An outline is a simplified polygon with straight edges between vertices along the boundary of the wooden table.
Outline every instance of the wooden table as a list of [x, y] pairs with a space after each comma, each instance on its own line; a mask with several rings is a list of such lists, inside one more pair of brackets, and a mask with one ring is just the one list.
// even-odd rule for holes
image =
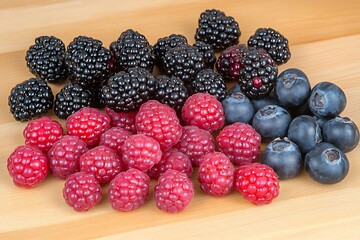
[[[152, 193], [145, 206], [133, 212], [125, 213], [113, 211], [108, 203], [106, 194], [98, 206], [87, 213], [77, 213], [65, 204], [61, 192], [64, 182], [50, 176], [35, 189], [27, 190], [15, 187], [6, 170], [6, 159], [16, 146], [23, 144], [22, 131], [25, 125], [14, 120], [9, 112], [6, 100], [13, 85], [32, 77], [24, 61], [25, 52], [38, 35], [54, 35], [62, 39], [67, 45], [75, 36], [85, 35], [101, 39], [107, 47], [124, 29], [133, 28], [146, 35], [152, 44], [159, 38], [174, 33], [184, 34], [192, 44], [199, 14], [207, 8], [218, 8], [233, 16], [239, 22], [242, 34], [239, 42], [244, 43], [258, 27], [274, 27], [290, 40], [292, 57], [288, 64], [281, 66], [280, 70], [292, 67], [300, 68], [307, 74], [313, 85], [321, 81], [330, 81], [339, 85], [345, 91], [348, 101], [347, 107], [343, 114], [360, 124], [360, 1], [315, 0], [291, 1], [241, 1], [237, 0], [227, 1], [212, 0], [208, 1], [184, 0], [129, 1], [67, 0], [1, 0], [0, 5], [0, 74], [1, 80], [0, 127], [0, 239], [86, 239], [90, 238], [113, 239], [283, 239], [360, 239], [360, 148], [356, 149], [347, 155], [350, 161], [351, 168], [346, 180], [336, 185], [322, 185], [313, 181], [304, 173], [295, 179], [281, 182], [281, 194], [271, 205], [258, 207], [247, 202], [236, 191], [224, 198], [213, 198], [202, 193], [195, 182], [196, 195], [188, 209], [180, 214], [172, 215], [161, 212], [156, 208]], [[61, 86], [51, 85], [56, 94]]]

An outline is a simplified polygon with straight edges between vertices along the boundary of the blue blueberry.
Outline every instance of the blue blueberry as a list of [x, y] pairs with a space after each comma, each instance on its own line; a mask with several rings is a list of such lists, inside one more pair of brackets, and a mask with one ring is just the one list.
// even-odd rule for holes
[[289, 110], [291, 112], [291, 116], [294, 118], [295, 118], [301, 115], [306, 115], [313, 116], [312, 112], [311, 112], [309, 107], [309, 103], [308, 101], [306, 102], [302, 105], [298, 107], [290, 107]]
[[324, 141], [331, 143], [342, 151], [346, 153], [351, 151], [358, 145], [359, 139], [359, 131], [355, 123], [348, 118], [344, 117], [337, 117], [332, 119], [325, 123], [322, 129], [323, 137]]
[[316, 181], [320, 183], [327, 184], [332, 184], [337, 183], [341, 181], [345, 178], [348, 173], [349, 169], [349, 163], [347, 158], [345, 154], [340, 150], [331, 144], [329, 143], [323, 142], [316, 145], [311, 151], [306, 154], [305, 159], [305, 168], [310, 177]]
[[271, 92], [268, 96], [258, 99], [251, 99], [251, 101], [254, 107], [255, 111], [256, 112], [262, 108], [268, 105], [279, 105], [279, 102], [275, 94], [275, 92]]
[[228, 95], [229, 95], [236, 92], [241, 92], [241, 89], [239, 84], [236, 84], [232, 86], [228, 93]]
[[242, 92], [238, 91], [229, 95], [222, 101], [222, 105], [224, 110], [225, 115], [225, 119], [228, 124], [231, 124], [237, 122], [249, 123], [252, 119], [254, 115], [255, 111], [251, 102], [250, 101]]
[[346, 97], [344, 92], [336, 85], [332, 83], [328, 82], [321, 82], [312, 89], [309, 101], [309, 107], [312, 113], [318, 117], [331, 118], [338, 116], [345, 108], [346, 104]]
[[270, 141], [278, 137], [286, 137], [288, 127], [291, 121], [291, 117], [289, 113], [283, 108], [277, 105], [267, 105], [256, 112], [256, 113], [253, 119], [252, 125], [255, 130], [261, 135], [262, 139], [266, 141]]
[[321, 129], [322, 129], [326, 122], [330, 120], [329, 118], [323, 118], [315, 116], [312, 117], [316, 120], [316, 121]]
[[262, 155], [261, 162], [269, 166], [274, 169], [277, 174], [280, 180], [284, 180], [293, 178], [300, 174], [302, 167], [303, 162], [301, 152], [297, 145], [289, 140], [286, 136], [284, 139], [278, 138], [270, 142], [264, 151]]

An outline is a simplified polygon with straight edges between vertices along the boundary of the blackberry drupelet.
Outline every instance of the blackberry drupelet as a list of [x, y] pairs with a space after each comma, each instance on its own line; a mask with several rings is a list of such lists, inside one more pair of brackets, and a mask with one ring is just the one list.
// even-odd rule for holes
[[222, 101], [226, 96], [226, 86], [223, 77], [218, 73], [217, 73], [210, 69], [204, 69], [199, 72], [191, 83], [191, 89], [193, 93], [208, 93], [214, 96], [220, 101]]
[[232, 46], [223, 51], [220, 55], [216, 63], [216, 68], [218, 72], [219, 73], [223, 76], [226, 81], [232, 81], [230, 80], [238, 81], [239, 79], [239, 73], [241, 68], [241, 64], [240, 60], [246, 47], [243, 43], [238, 45]]
[[171, 34], [170, 36], [162, 37], [164, 38], [159, 38], [155, 44], [153, 49], [156, 60], [157, 65], [160, 67], [162, 67], [163, 63], [162, 62], [163, 60], [162, 59], [167, 51], [170, 49], [175, 47], [181, 44], [187, 45], [188, 43], [186, 37], [180, 34]]
[[282, 34], [275, 30], [271, 28], [260, 28], [256, 30], [255, 34], [250, 37], [248, 41], [248, 48], [253, 47], [259, 49], [264, 49], [278, 65], [285, 63], [290, 59], [291, 55], [289, 48], [288, 41]]
[[230, 16], [226, 16], [225, 13], [219, 10], [211, 9], [213, 10], [207, 10], [201, 14], [198, 23], [198, 27], [196, 31], [195, 37], [196, 41], [202, 41], [206, 43], [211, 44], [215, 50], [222, 50], [227, 48], [238, 43], [241, 34], [238, 23]]
[[211, 45], [203, 42], [202, 41], [198, 41], [193, 44], [194, 47], [197, 47], [200, 52], [203, 53], [205, 63], [207, 68], [209, 68], [213, 69], [214, 65], [216, 61], [216, 58], [215, 53]]
[[18, 84], [12, 89], [9, 97], [8, 98], [8, 104], [10, 107], [10, 111], [13, 115], [16, 120], [21, 121], [27, 121], [44, 114], [53, 107], [53, 103], [54, 97], [51, 89], [45, 81], [46, 80], [31, 78], [30, 79]]
[[64, 58], [65, 60], [65, 46], [63, 42], [59, 39], [53, 36], [42, 36], [35, 39], [35, 44], [31, 46], [27, 52], [25, 57], [29, 70], [38, 78], [40, 78], [52, 83], [53, 82], [59, 82], [63, 80], [67, 77], [67, 73]]
[[92, 107], [97, 108], [101, 108], [105, 106], [104, 103], [104, 102], [101, 96], [101, 90], [104, 85], [105, 85], [106, 81], [107, 80], [103, 81], [102, 81], [99, 83], [90, 87], [88, 87], [89, 92], [90, 90], [92, 100], [91, 105]]

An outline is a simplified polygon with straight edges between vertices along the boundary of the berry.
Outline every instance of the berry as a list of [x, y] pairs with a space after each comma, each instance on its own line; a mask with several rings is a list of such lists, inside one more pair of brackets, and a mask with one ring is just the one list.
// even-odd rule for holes
[[269, 95], [259, 99], [251, 99], [251, 102], [256, 112], [262, 108], [268, 105], [280, 105], [279, 100], [278, 100], [276, 95], [274, 91], [269, 94]]
[[59, 122], [56, 121], [46, 116], [39, 119], [34, 120], [28, 123], [23, 131], [23, 135], [25, 139], [25, 144], [34, 146], [40, 149], [42, 152], [47, 153], [55, 142], [59, 140], [63, 135], [63, 129]]
[[206, 43], [211, 44], [213, 48], [217, 50], [221, 50], [225, 49], [230, 46], [237, 44], [239, 41], [240, 34], [241, 34], [238, 23], [230, 16], [226, 16], [225, 13], [219, 10], [211, 9], [213, 10], [207, 10], [201, 13], [198, 23], [198, 27], [196, 31], [195, 37], [196, 41], [202, 41]]
[[124, 143], [122, 147], [123, 159], [128, 168], [135, 168], [143, 172], [145, 172], [151, 168], [161, 160], [162, 152], [159, 143], [152, 138], [146, 136], [142, 134], [136, 134], [138, 135], [133, 135], [128, 138]]
[[122, 128], [118, 127], [113, 127], [103, 133], [100, 138], [100, 142], [99, 145], [108, 147], [116, 152], [121, 157], [122, 153], [121, 149], [126, 139], [128, 139], [132, 134], [126, 130]]
[[108, 191], [109, 201], [113, 209], [126, 212], [134, 210], [145, 204], [145, 202], [149, 195], [150, 187], [150, 179], [148, 175], [134, 168], [128, 170], [117, 175], [111, 182]]
[[190, 178], [193, 172], [192, 164], [189, 157], [185, 154], [181, 152], [178, 149], [174, 148], [163, 152], [162, 157], [158, 164], [155, 164], [148, 172], [149, 176], [154, 179], [157, 179], [164, 173], [169, 169], [177, 170], [177, 171], [185, 173]]
[[153, 49], [157, 64], [161, 67], [163, 66], [163, 59], [165, 55], [166, 52], [170, 49], [175, 47], [179, 45], [187, 45], [188, 43], [186, 37], [180, 34], [171, 34], [170, 36], [162, 37], [164, 38], [159, 38], [155, 44]]
[[279, 32], [271, 28], [260, 28], [256, 30], [255, 34], [250, 37], [248, 41], [248, 46], [253, 47], [258, 49], [262, 49], [266, 50], [273, 60], [279, 65], [285, 63], [290, 59], [291, 55], [288, 44], [288, 40]]
[[198, 72], [191, 84], [191, 89], [193, 93], [208, 93], [216, 97], [218, 99], [217, 100], [221, 101], [225, 98], [226, 94], [226, 86], [222, 76], [211, 69], [205, 69]]
[[66, 179], [70, 175], [78, 171], [79, 171], [79, 161], [81, 155], [88, 151], [87, 144], [78, 137], [74, 136], [65, 135], [61, 139], [54, 143], [50, 150], [48, 151], [47, 155], [49, 163], [49, 167], [54, 175], [55, 176], [62, 179]]
[[18, 84], [12, 89], [9, 97], [8, 98], [8, 104], [10, 107], [10, 111], [13, 115], [14, 118], [18, 121], [27, 121], [45, 114], [53, 107], [53, 103], [54, 97], [51, 89], [45, 81], [41, 79], [30, 78], [30, 79]]
[[35, 44], [30, 47], [26, 54], [25, 60], [30, 71], [38, 78], [45, 80], [49, 82], [58, 82], [62, 81], [67, 77], [67, 73], [64, 60], [65, 56], [65, 46], [63, 42], [59, 39], [53, 36], [42, 36], [35, 39]]
[[185, 124], [199, 127], [200, 128], [212, 132], [216, 130], [221, 129], [224, 125], [225, 120], [224, 113], [221, 103], [213, 96], [209, 94], [203, 93], [198, 93], [189, 97], [186, 101], [182, 109], [182, 118]]
[[313, 116], [313, 114], [310, 110], [309, 105], [309, 101], [307, 101], [301, 106], [292, 108], [288, 108], [289, 111], [291, 111], [291, 114], [293, 118], [295, 118], [301, 115], [304, 115]]
[[241, 92], [241, 89], [239, 84], [234, 84], [230, 89], [227, 94], [230, 95], [234, 93]]
[[99, 183], [98, 183], [93, 175], [87, 173], [79, 172], [71, 175], [67, 178], [63, 190], [63, 196], [67, 204], [72, 207], [76, 211], [81, 212], [88, 211], [101, 201], [102, 197], [101, 187]]
[[331, 144], [323, 142], [318, 144], [310, 151], [306, 154], [305, 159], [305, 168], [310, 177], [316, 181], [323, 184], [333, 184], [337, 183], [341, 181], [345, 178], [348, 173], [349, 169], [349, 163], [347, 158], [345, 154], [340, 150]]
[[185, 173], [182, 173], [175, 170], [169, 169], [164, 174], [160, 176], [154, 190], [154, 195], [156, 202], [157, 206], [160, 210], [165, 211], [169, 213], [176, 213], [184, 210], [190, 203], [194, 195], [194, 188], [193, 184], [189, 178], [187, 177]]
[[135, 122], [137, 133], [143, 134], [156, 140], [160, 145], [161, 150], [164, 151], [171, 148], [173, 146], [178, 142], [182, 134], [182, 128], [174, 110], [167, 105], [162, 104], [155, 100], [150, 100], [142, 105], [139, 110], [136, 116]]
[[212, 153], [209, 153], [202, 158], [200, 162], [199, 170], [199, 174], [198, 181], [199, 181], [201, 190], [213, 196], [222, 197], [228, 194], [232, 191], [234, 179], [234, 173], [235, 169], [233, 165], [230, 161], [228, 157], [222, 153], [216, 152]]
[[200, 52], [203, 53], [205, 64], [207, 68], [212, 69], [213, 69], [214, 65], [216, 61], [216, 56], [214, 51], [211, 45], [203, 42], [202, 41], [198, 41], [193, 44], [194, 47], [197, 47]]
[[217, 143], [218, 141], [218, 147], [219, 151], [225, 154], [230, 160], [233, 164], [238, 165], [244, 165], [252, 163], [256, 161], [260, 153], [260, 149], [261, 137], [250, 125], [243, 123], [234, 123], [234, 124], [224, 127], [216, 138]]
[[253, 163], [253, 164], [242, 166], [235, 170], [235, 188], [242, 194], [244, 198], [257, 205], [267, 204], [271, 203], [273, 199], [279, 195], [279, 189], [280, 187], [278, 178], [276, 174], [273, 169], [268, 166], [264, 164]]
[[135, 120], [135, 116], [136, 118], [137, 111], [129, 112], [118, 112], [118, 113], [109, 108], [105, 108], [105, 112], [110, 116], [111, 120], [111, 126], [114, 127], [119, 127], [124, 129], [132, 133], [136, 133]]
[[240, 70], [242, 67], [241, 61], [240, 61], [243, 56], [244, 51], [247, 47], [243, 44], [239, 44], [228, 48], [222, 52], [221, 53], [216, 63], [216, 68], [218, 72], [219, 73], [223, 76], [225, 80], [229, 81], [230, 80], [238, 81], [239, 79]]
[[17, 186], [27, 188], [32, 188], [36, 186], [46, 178], [48, 171], [48, 164], [46, 156], [37, 148], [32, 146], [18, 146], [12, 153], [7, 160], [7, 168], [10, 175], [13, 179], [14, 184]]
[[230, 94], [228, 94], [224, 100], [222, 102], [222, 106], [224, 110], [225, 118], [226, 123], [231, 124], [237, 122], [250, 123], [255, 113], [254, 108], [252, 104], [245, 94], [244, 94], [240, 91]]
[[316, 121], [320, 128], [322, 129], [326, 122], [332, 119], [325, 118], [321, 118], [316, 116], [312, 116]]
[[124, 171], [125, 167], [122, 161], [115, 151], [105, 146], [98, 146], [88, 151], [81, 155], [79, 163], [80, 165], [80, 171], [83, 172], [93, 174], [99, 183], [109, 183], [117, 175], [121, 172]]
[[93, 146], [98, 144], [100, 140], [100, 136], [110, 127], [110, 117], [106, 114], [98, 110], [93, 108], [86, 107], [79, 110], [67, 118], [66, 122], [66, 126], [68, 131], [68, 135], [77, 136], [82, 140], [88, 144], [89, 146]]

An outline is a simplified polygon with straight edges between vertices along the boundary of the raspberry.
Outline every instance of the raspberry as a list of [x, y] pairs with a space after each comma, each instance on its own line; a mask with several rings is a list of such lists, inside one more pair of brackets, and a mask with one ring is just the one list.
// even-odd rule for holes
[[133, 135], [128, 138], [124, 143], [122, 147], [123, 159], [124, 163], [130, 168], [135, 168], [143, 172], [148, 170], [160, 161], [162, 154], [159, 143], [152, 138], [146, 136], [142, 134], [136, 134], [138, 135]]
[[150, 179], [148, 175], [136, 169], [133, 168], [119, 174], [111, 181], [110, 186], [108, 192], [109, 197], [109, 201], [113, 209], [120, 211], [125, 211], [125, 212], [134, 210], [145, 204], [145, 202], [149, 195], [150, 187]]
[[93, 146], [99, 144], [101, 134], [107, 130], [110, 126], [110, 117], [106, 114], [94, 108], [86, 107], [76, 112], [67, 118], [66, 122], [66, 126], [68, 130], [68, 135], [78, 136], [82, 140], [88, 144], [89, 146]]
[[80, 158], [80, 171], [82, 172], [91, 173], [95, 176], [96, 180], [100, 183], [108, 183], [118, 174], [123, 171], [125, 167], [123, 163], [116, 153], [108, 147], [104, 146], [99, 146], [90, 150], [83, 154]]
[[10, 175], [13, 179], [14, 184], [21, 187], [27, 188], [31, 188], [37, 186], [40, 182], [44, 180], [47, 175], [48, 171], [47, 160], [46, 156], [37, 148], [32, 146], [18, 146], [9, 157], [7, 161], [7, 168]]
[[159, 163], [154, 165], [148, 172], [149, 176], [154, 179], [158, 179], [160, 175], [164, 173], [169, 169], [177, 170], [177, 171], [185, 173], [188, 177], [191, 177], [193, 170], [191, 162], [188, 156], [181, 152], [177, 149], [174, 149], [176, 148], [165, 151], [162, 155], [162, 157]]
[[182, 131], [183, 133], [179, 141], [175, 146], [179, 151], [187, 155], [191, 161], [193, 166], [198, 166], [201, 158], [208, 153], [214, 152], [215, 150], [214, 140], [211, 134], [207, 131], [199, 128], [195, 126], [185, 126]]
[[193, 184], [189, 178], [187, 177], [185, 173], [182, 173], [175, 170], [169, 169], [164, 174], [159, 177], [158, 182], [154, 190], [154, 195], [156, 202], [158, 208], [169, 213], [174, 213], [182, 211], [189, 205], [194, 195], [194, 188]]
[[260, 150], [261, 137], [250, 125], [243, 123], [239, 122], [225, 127], [219, 134], [216, 138], [216, 140], [218, 143], [218, 147], [219, 151], [224, 153], [230, 160], [233, 164], [238, 165], [244, 165], [249, 164], [256, 161], [258, 156], [259, 156]]
[[186, 101], [182, 109], [182, 117], [184, 121], [187, 125], [193, 125], [205, 130], [207, 130], [211, 132], [222, 128], [224, 124], [225, 120], [224, 113], [221, 103], [213, 96], [209, 94], [203, 93], [198, 93], [189, 97]]
[[131, 135], [131, 133], [119, 127], [113, 127], [108, 130], [101, 135], [99, 145], [106, 146], [115, 151], [120, 157], [122, 154], [121, 148], [127, 138], [128, 139]]
[[70, 175], [78, 171], [79, 171], [79, 160], [81, 155], [87, 151], [88, 151], [87, 144], [78, 137], [77, 136], [73, 136], [65, 135], [61, 139], [54, 143], [52, 147], [49, 151], [47, 155], [49, 163], [49, 166], [52, 171], [54, 176], [62, 179], [66, 179]]
[[222, 153], [216, 152], [212, 153], [209, 153], [202, 158], [200, 164], [199, 169], [199, 173], [198, 182], [199, 180], [201, 190], [213, 196], [222, 197], [228, 194], [232, 191], [234, 178], [234, 173], [235, 169], [233, 165], [230, 161], [228, 157]]
[[73, 209], [79, 212], [83, 212], [89, 210], [101, 201], [102, 197], [101, 186], [96, 180], [93, 174], [90, 174], [82, 172], [78, 172], [69, 176], [66, 181], [63, 190], [63, 196], [66, 202], [69, 206], [73, 207]]
[[279, 195], [279, 181], [277, 176], [273, 169], [265, 164], [254, 163], [248, 165], [242, 166], [235, 170], [235, 187], [245, 198], [253, 203], [258, 205], [271, 203], [273, 199]]
[[105, 108], [106, 113], [110, 116], [111, 120], [111, 126], [114, 127], [120, 127], [131, 132], [132, 133], [136, 133], [135, 120], [135, 116], [136, 118], [137, 111], [129, 112], [120, 112], [118, 113], [113, 110], [109, 108]]
[[25, 139], [25, 144], [38, 147], [41, 151], [45, 153], [49, 151], [53, 144], [60, 139], [63, 135], [63, 129], [59, 122], [55, 121], [50, 118], [45, 116], [39, 119], [34, 120], [28, 123], [23, 132], [23, 135]]
[[162, 104], [155, 100], [150, 100], [142, 105], [136, 117], [135, 123], [137, 132], [153, 138], [159, 143], [162, 151], [169, 149], [176, 144], [179, 140], [181, 136], [182, 132], [182, 128], [178, 119], [175, 111], [166, 104]]

